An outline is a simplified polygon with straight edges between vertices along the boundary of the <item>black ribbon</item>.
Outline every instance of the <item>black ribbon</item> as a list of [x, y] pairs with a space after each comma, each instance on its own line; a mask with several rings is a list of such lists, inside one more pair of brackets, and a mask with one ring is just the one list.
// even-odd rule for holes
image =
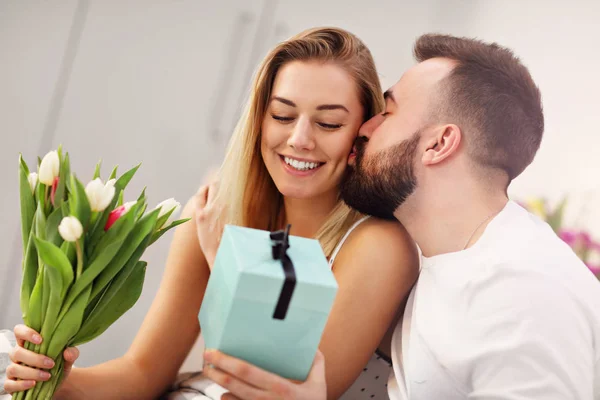
[[287, 249], [289, 248], [289, 232], [291, 225], [288, 224], [285, 230], [278, 231], [270, 233], [270, 237], [273, 242], [272, 247], [272, 257], [276, 260], [280, 260], [284, 271], [285, 280], [272, 318], [281, 320], [285, 319], [296, 284], [296, 276], [293, 264], [287, 253]]

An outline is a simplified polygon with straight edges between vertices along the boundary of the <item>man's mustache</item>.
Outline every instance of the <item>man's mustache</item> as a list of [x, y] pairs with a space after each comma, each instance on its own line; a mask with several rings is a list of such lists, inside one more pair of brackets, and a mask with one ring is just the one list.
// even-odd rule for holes
[[369, 140], [366, 136], [359, 136], [355, 139], [354, 144], [354, 153], [358, 156], [359, 154], [362, 155], [364, 151], [364, 148], [366, 144]]

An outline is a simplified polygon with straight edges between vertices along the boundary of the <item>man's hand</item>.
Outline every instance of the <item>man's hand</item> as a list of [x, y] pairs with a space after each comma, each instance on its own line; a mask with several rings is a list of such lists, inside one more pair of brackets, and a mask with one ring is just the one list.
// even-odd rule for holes
[[291, 399], [298, 400], [325, 400], [327, 396], [325, 377], [325, 364], [323, 354], [318, 350], [309, 375], [306, 381], [301, 383], [295, 383], [289, 380], [268, 372], [248, 363], [213, 350], [208, 350], [204, 355], [205, 364], [211, 364], [202, 371], [206, 376], [229, 391], [222, 399], [233, 400], [270, 400], [274, 399], [285, 400]]

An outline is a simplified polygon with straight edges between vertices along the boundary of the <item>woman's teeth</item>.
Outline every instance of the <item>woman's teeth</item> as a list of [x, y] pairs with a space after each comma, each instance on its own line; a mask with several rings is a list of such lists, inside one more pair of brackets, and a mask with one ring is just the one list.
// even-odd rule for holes
[[285, 163], [291, 166], [295, 169], [302, 171], [306, 171], [314, 169], [320, 166], [322, 164], [320, 163], [311, 162], [299, 161], [288, 157], [284, 157], [284, 159]]

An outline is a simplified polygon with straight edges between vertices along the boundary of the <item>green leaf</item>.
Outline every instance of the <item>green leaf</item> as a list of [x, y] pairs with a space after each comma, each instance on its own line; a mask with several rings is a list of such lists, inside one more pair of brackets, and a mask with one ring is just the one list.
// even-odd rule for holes
[[[62, 287], [66, 290], [70, 286], [74, 279], [73, 267], [65, 254], [56, 246], [52, 243], [41, 239], [35, 238], [36, 247], [41, 258], [45, 265], [56, 269], [59, 271], [62, 282]], [[64, 297], [65, 292], [60, 295]]]
[[61, 171], [61, 177], [64, 172], [64, 182], [66, 189], [69, 193], [72, 193], [71, 182], [71, 175], [70, 160], [69, 153], [66, 153], [63, 162], [62, 160]]
[[168, 226], [159, 230], [153, 234], [152, 238], [148, 246], [152, 245], [154, 243], [169, 230], [190, 220], [190, 218], [186, 218], [188, 219], [183, 219], [177, 220], [173, 222]]
[[48, 349], [47, 356], [54, 359], [62, 352], [79, 330], [81, 326], [84, 312], [90, 296], [91, 286], [88, 286], [78, 295], [72, 303], [67, 306], [63, 304], [63, 309], [55, 327]]
[[71, 177], [71, 186], [73, 190], [72, 195], [70, 202], [71, 215], [77, 217], [85, 230], [87, 230], [90, 218], [91, 213], [91, 209], [85, 191], [85, 189], [80, 181], [73, 175]]
[[156, 225], [158, 229], [161, 229], [171, 215], [175, 210], [175, 207], [173, 207], [173, 208], [160, 217], [158, 218], [157, 223]]
[[58, 246], [62, 245], [63, 240], [58, 231], [58, 227], [61, 222], [63, 218], [63, 211], [62, 207], [54, 210], [47, 219], [45, 236], [48, 241]]
[[67, 201], [63, 202], [63, 203], [61, 206], [62, 214], [63, 218], [69, 216], [70, 214], [70, 207], [68, 199]]
[[115, 166], [111, 172], [110, 176], [109, 174], [109, 178], [108, 180], [112, 179], [116, 179], [117, 174], [118, 166]]
[[46, 205], [46, 188], [48, 187], [40, 182], [38, 182], [38, 184], [36, 188], [36, 198], [39, 206], [40, 203], [42, 206], [42, 211], [45, 217], [46, 213], [45, 215]]
[[[101, 300], [104, 294], [108, 289], [109, 285], [100, 293], [94, 297], [90, 296], [90, 300], [89, 300], [85, 310], [83, 320], [83, 324], [85, 325], [87, 320]], [[93, 293], [93, 289], [92, 287], [92, 291]]]
[[42, 289], [43, 283], [42, 279], [38, 277], [32, 292], [29, 303], [29, 309], [27, 313], [28, 317], [29, 327], [30, 327], [38, 332], [40, 332], [42, 325]]
[[148, 237], [153, 232], [159, 210], [155, 210], [148, 214], [138, 221], [117, 254], [100, 274], [94, 283], [94, 288], [92, 293], [92, 297], [98, 294], [116, 275], [123, 267], [136, 251], [140, 252], [140, 258], [149, 241]]
[[25, 252], [29, 238], [31, 229], [33, 222], [36, 209], [34, 194], [31, 189], [28, 178], [29, 176], [29, 170], [27, 165], [20, 154], [19, 159], [19, 186], [20, 198], [21, 220], [21, 225], [23, 256], [25, 256]]
[[136, 220], [139, 220], [144, 214], [146, 210], [147, 206], [147, 205], [145, 202], [138, 212], [136, 216]]
[[146, 193], [147, 187], [144, 187], [140, 195], [137, 200], [137, 201], [144, 200], [145, 202], [146, 198]]
[[[42, 280], [43, 284], [42, 285], [42, 300], [41, 309], [42, 327], [45, 320], [48, 309], [48, 304], [50, 300], [50, 291], [51, 287], [50, 278], [48, 272], [47, 273], [48, 268], [40, 260], [40, 275], [38, 279]], [[39, 256], [39, 250], [38, 253]]]
[[46, 237], [46, 217], [43, 210], [44, 208], [41, 199], [38, 203], [38, 205], [35, 216], [35, 234], [38, 238], [45, 239]]
[[29, 324], [29, 309], [30, 299], [36, 282], [38, 270], [38, 256], [34, 241], [34, 229], [32, 229], [30, 233], [23, 261], [22, 276], [20, 298], [20, 306], [22, 313], [23, 320], [27, 326]]
[[99, 336], [124, 314], [135, 305], [141, 294], [143, 287], [147, 263], [142, 261], [134, 264], [131, 268], [121, 271], [115, 278], [102, 297], [101, 301], [97, 305], [87, 320], [85, 321], [77, 335], [74, 339], [72, 345], [77, 346], [88, 342]]
[[68, 153], [63, 157], [60, 150], [59, 152], [60, 167], [59, 170], [59, 178], [55, 194], [55, 198], [54, 207], [57, 209], [61, 207], [63, 203], [65, 197], [65, 193], [66, 183], [69, 178], [69, 171], [67, 167], [66, 169], [66, 164], [68, 164]]
[[76, 265], [77, 261], [76, 248], [74, 243], [66, 241], [62, 243], [61, 248], [60, 247], [62, 253], [65, 254], [71, 265]]
[[[51, 265], [47, 265], [45, 269], [45, 283], [44, 292], [47, 293], [48, 300], [46, 305], [45, 316], [43, 321], [41, 333], [42, 337], [47, 338], [51, 337], [55, 328], [56, 320], [60, 312], [65, 291], [64, 280], [60, 268], [56, 268]], [[51, 341], [44, 341], [41, 345], [40, 354], [45, 354]]]
[[101, 275], [97, 278], [93, 285], [92, 294], [92, 298], [100, 295], [111, 283], [114, 278], [121, 270], [130, 269], [139, 261], [146, 249], [151, 235], [148, 234], [135, 249], [128, 259], [125, 259], [121, 264], [119, 269], [115, 269], [113, 274], [108, 268]]
[[118, 206], [122, 206], [123, 204], [124, 191], [120, 191], [119, 193], [118, 200], [116, 205]]
[[116, 182], [115, 185], [116, 190], [124, 190], [127, 186], [141, 165], [142, 164], [138, 164], [138, 165], [134, 167], [121, 176]]
[[95, 171], [93, 176], [93, 180], [97, 179], [95, 178], [100, 178], [100, 176], [102, 160], [101, 161], [100, 159], [95, 168]]

